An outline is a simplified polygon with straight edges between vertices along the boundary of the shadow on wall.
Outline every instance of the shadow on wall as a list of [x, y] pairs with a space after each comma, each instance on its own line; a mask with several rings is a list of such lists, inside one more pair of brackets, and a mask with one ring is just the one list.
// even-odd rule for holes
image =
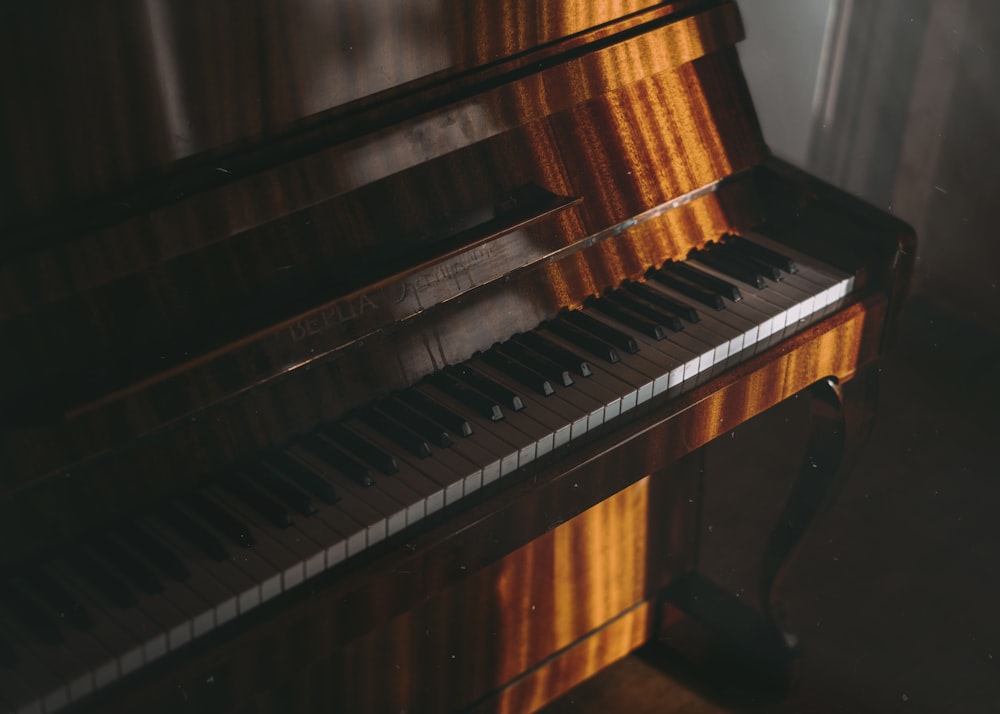
[[961, 314], [983, 329], [1000, 334], [1000, 244], [991, 238], [993, 204], [1000, 189], [1000, 98], [996, 91], [1000, 46], [990, 40], [1000, 34], [1000, 4], [986, 0], [885, 0], [876, 4], [854, 0], [741, 0], [748, 37], [739, 50], [766, 137], [773, 151], [827, 180], [911, 222], [920, 237], [913, 294]]

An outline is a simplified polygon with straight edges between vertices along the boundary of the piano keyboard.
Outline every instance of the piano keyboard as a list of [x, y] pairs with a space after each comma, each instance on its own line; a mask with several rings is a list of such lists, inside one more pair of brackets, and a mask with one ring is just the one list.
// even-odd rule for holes
[[651, 273], [646, 282], [626, 285], [470, 359], [319, 430], [147, 515], [88, 540], [0, 582], [0, 709], [13, 712], [51, 712], [80, 700], [482, 488], [655, 398], [670, 398], [707, 380], [832, 312], [852, 290], [854, 278], [757, 235], [745, 238], [732, 237]]

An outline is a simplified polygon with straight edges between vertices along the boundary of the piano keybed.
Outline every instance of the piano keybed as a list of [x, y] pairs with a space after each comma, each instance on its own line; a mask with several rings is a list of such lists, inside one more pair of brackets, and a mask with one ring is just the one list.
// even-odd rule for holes
[[645, 283], [628, 283], [486, 351], [308, 434], [279, 451], [268, 453], [151, 512], [73, 546], [6, 579], [0, 586], [0, 704], [10, 712], [53, 712], [113, 683], [489, 485], [595, 431], [607, 427], [650, 399], [673, 399], [833, 312], [853, 290], [855, 278], [757, 234], [729, 238], [650, 273]]

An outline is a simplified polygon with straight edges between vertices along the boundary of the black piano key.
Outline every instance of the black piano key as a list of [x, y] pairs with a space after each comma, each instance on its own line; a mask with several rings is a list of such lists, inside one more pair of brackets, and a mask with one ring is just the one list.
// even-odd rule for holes
[[694, 324], [700, 322], [700, 316], [694, 307], [673, 299], [661, 293], [646, 285], [638, 283], [629, 283], [624, 287], [628, 292], [637, 297], [682, 318], [689, 323]]
[[397, 394], [396, 398], [407, 405], [415, 411], [436, 422], [448, 430], [464, 437], [472, 436], [472, 425], [463, 417], [451, 410], [444, 407], [417, 390], [409, 389]]
[[160, 571], [175, 581], [184, 581], [190, 577], [190, 573], [183, 561], [164, 544], [152, 536], [144, 529], [132, 523], [119, 527], [118, 531], [123, 539], [135, 548], [142, 556], [146, 558]]
[[558, 318], [581, 330], [588, 332], [619, 349], [629, 354], [639, 353], [639, 346], [634, 337], [599, 319], [577, 310], [570, 310], [562, 313]]
[[9, 580], [0, 584], [0, 602], [32, 635], [45, 644], [55, 645], [64, 642], [64, 637], [56, 622], [49, 618], [17, 584]]
[[255, 544], [255, 539], [247, 526], [218, 503], [202, 493], [196, 492], [183, 499], [183, 503], [201, 517], [214, 528], [231, 540], [243, 547], [249, 548]]
[[394, 419], [404, 424], [424, 439], [441, 448], [451, 447], [453, 443], [449, 433], [441, 426], [397, 398], [393, 397], [379, 404], [379, 409], [386, 414], [391, 414]]
[[108, 536], [104, 535], [95, 538], [92, 544], [95, 551], [142, 590], [149, 594], [156, 594], [163, 591], [163, 585], [152, 570], [125, 548]]
[[524, 404], [520, 396], [512, 390], [466, 365], [460, 365], [453, 367], [447, 367], [445, 371], [457, 379], [464, 382], [471, 387], [492, 398], [505, 407], [517, 411], [524, 409]]
[[798, 266], [794, 260], [766, 247], [753, 242], [741, 236], [729, 235], [724, 238], [724, 244], [746, 255], [754, 257], [778, 268], [790, 274], [798, 273]]
[[553, 382], [567, 388], [574, 384], [570, 371], [554, 360], [515, 341], [509, 341], [499, 345], [494, 345], [493, 350], [497, 351], [507, 359], [511, 359], [540, 374]]
[[783, 274], [780, 268], [756, 257], [742, 252], [732, 245], [728, 243], [721, 243], [711, 246], [711, 252], [724, 256], [728, 259], [733, 260], [752, 268], [766, 278], [776, 282], [783, 280]]
[[542, 335], [536, 332], [529, 332], [515, 336], [513, 340], [522, 344], [532, 350], [553, 361], [572, 374], [584, 377], [591, 377], [592, 371], [588, 361], [575, 353], [547, 339]]
[[135, 606], [137, 602], [135, 595], [124, 581], [116, 575], [105, 565], [82, 548], [75, 548], [65, 554], [64, 559], [69, 566], [98, 592], [116, 607], [123, 609]]
[[224, 487], [272, 525], [282, 529], [290, 527], [293, 523], [291, 515], [285, 507], [273, 499], [245, 475], [241, 473], [228, 474], [221, 481]]
[[716, 310], [723, 310], [725, 306], [722, 295], [685, 279], [674, 273], [660, 270], [651, 272], [650, 277], [660, 283], [675, 290], [689, 298]]
[[46, 573], [36, 569], [24, 576], [24, 580], [29, 590], [33, 592], [38, 598], [51, 608], [60, 619], [70, 623], [79, 629], [88, 629], [93, 626], [93, 621], [84, 606], [69, 592]]
[[282, 477], [288, 479], [301, 488], [326, 504], [333, 505], [339, 501], [339, 497], [333, 484], [289, 455], [282, 452], [275, 452], [263, 458], [263, 463]]
[[686, 262], [667, 262], [659, 272], [673, 274], [712, 292], [725, 297], [735, 302], [741, 300], [742, 296], [737, 286], [729, 282], [708, 274], [692, 265]]
[[561, 319], [556, 320], [545, 323], [545, 327], [568, 342], [592, 354], [609, 363], [614, 364], [620, 362], [620, 357], [615, 346], [592, 334], [584, 331]]
[[509, 358], [495, 349], [491, 349], [481, 355], [482, 359], [496, 369], [500, 371], [534, 392], [543, 396], [551, 396], [555, 391], [550, 380], [539, 373]]
[[0, 667], [4, 667], [10, 669], [16, 668], [19, 663], [19, 658], [15, 649], [7, 640], [0, 636]]
[[364, 422], [383, 436], [406, 449], [410, 453], [421, 458], [425, 458], [431, 455], [430, 447], [423, 437], [377, 410], [369, 407], [360, 411], [357, 416]]
[[338, 447], [332, 442], [318, 435], [314, 435], [301, 440], [301, 445], [355, 483], [366, 488], [374, 485], [374, 480], [366, 466]]
[[166, 524], [170, 526], [177, 533], [211, 559], [221, 562], [229, 559], [230, 555], [221, 539], [181, 509], [171, 505], [164, 507], [161, 511], [161, 516]]
[[663, 308], [652, 305], [622, 291], [614, 291], [606, 294], [599, 302], [604, 305], [613, 304], [630, 311], [650, 321], [655, 325], [664, 327], [674, 332], [679, 332], [683, 330], [683, 324], [678, 315]]
[[391, 475], [399, 472], [399, 467], [392, 455], [357, 434], [341, 424], [335, 424], [323, 427], [320, 431], [355, 455], [371, 464], [385, 475]]
[[706, 265], [733, 279], [739, 280], [758, 289], [764, 289], [767, 285], [763, 275], [751, 265], [713, 250], [704, 250], [692, 254], [689, 259]]
[[587, 305], [603, 313], [612, 319], [646, 336], [658, 341], [664, 339], [666, 335], [664, 327], [656, 321], [652, 321], [641, 315], [605, 297], [601, 299], [593, 299], [588, 301]]
[[273, 496], [283, 501], [299, 514], [308, 516], [316, 513], [316, 507], [309, 495], [292, 482], [279, 475], [268, 466], [263, 464], [255, 464], [246, 469], [251, 478], [265, 490]]
[[442, 391], [483, 418], [493, 421], [499, 421], [505, 417], [499, 404], [494, 400], [481, 393], [474, 390], [446, 373], [438, 373], [427, 377], [427, 383]]

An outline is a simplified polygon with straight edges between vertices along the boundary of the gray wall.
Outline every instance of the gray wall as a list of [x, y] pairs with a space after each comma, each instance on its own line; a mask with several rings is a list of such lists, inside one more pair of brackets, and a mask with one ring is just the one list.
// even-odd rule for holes
[[959, 314], [987, 330], [1000, 332], [1000, 240], [995, 236], [996, 212], [1000, 206], [1000, 35], [1000, 4], [994, 0], [739, 0], [748, 36], [739, 51], [766, 138], [774, 153], [910, 222], [917, 229], [919, 245], [913, 294]]

